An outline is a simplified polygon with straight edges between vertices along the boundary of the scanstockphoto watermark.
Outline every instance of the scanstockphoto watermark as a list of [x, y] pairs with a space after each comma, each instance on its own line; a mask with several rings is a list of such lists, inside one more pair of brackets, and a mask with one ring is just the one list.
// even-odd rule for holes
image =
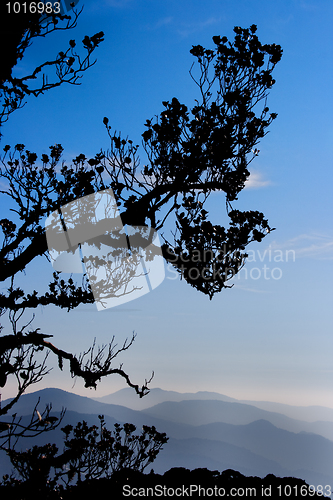
[[181, 497], [183, 498], [195, 496], [204, 497], [240, 497], [238, 496], [252, 497], [256, 497], [256, 488], [232, 488], [229, 490], [224, 489], [226, 488], [216, 486], [212, 487], [203, 487], [200, 485], [191, 485], [187, 486], [183, 485], [175, 488], [157, 484], [153, 487], [141, 487], [139, 488], [128, 485], [123, 485], [123, 497]]
[[[169, 261], [167, 268], [168, 273], [167, 279], [174, 280], [179, 278], [179, 272], [182, 279], [189, 279], [193, 281], [201, 279], [208, 281], [216, 280], [229, 281], [237, 276], [238, 280], [245, 279], [258, 280], [262, 279], [267, 280], [280, 280], [283, 275], [282, 264], [296, 261], [296, 252], [292, 249], [285, 250], [277, 249], [273, 249], [271, 245], [266, 249], [262, 251], [248, 250], [246, 258], [243, 265], [238, 269], [236, 265], [225, 266], [221, 265], [224, 262], [229, 251], [225, 243], [222, 248], [218, 252], [211, 250], [206, 250], [202, 251], [194, 249], [190, 256], [186, 253], [182, 252], [176, 255], [171, 249], [168, 249]], [[178, 264], [178, 271], [173, 265], [176, 261]], [[251, 266], [251, 262], [257, 264]]]
[[226, 488], [217, 486], [209, 487], [204, 487], [200, 485], [194, 484], [187, 486], [170, 487], [165, 485], [158, 484], [152, 487], [132, 487], [128, 484], [125, 484], [122, 491], [123, 497], [146, 497], [183, 498], [195, 496], [196, 497], [209, 497], [207, 498], [230, 497], [237, 498], [242, 497], [246, 498], [259, 496], [262, 497], [285, 498], [290, 497], [294, 498], [311, 497], [317, 493], [320, 496], [326, 495], [330, 496], [333, 488], [329, 485], [319, 485], [317, 486], [304, 484], [302, 485], [291, 485], [287, 484], [267, 485], [262, 484], [257, 487], [232, 487]]

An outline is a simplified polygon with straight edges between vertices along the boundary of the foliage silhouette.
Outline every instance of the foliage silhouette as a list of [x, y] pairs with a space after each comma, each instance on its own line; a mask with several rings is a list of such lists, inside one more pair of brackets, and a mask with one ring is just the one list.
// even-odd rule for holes
[[[24, 106], [26, 97], [31, 95], [38, 96], [46, 91], [66, 83], [78, 85], [83, 73], [97, 62], [91, 59], [92, 54], [103, 40], [104, 32], [99, 32], [90, 37], [86, 35], [82, 41], [85, 52], [84, 57], [77, 52], [75, 40], [69, 40], [69, 48], [59, 52], [55, 58], [42, 63], [27, 75], [23, 77], [13, 76], [13, 69], [24, 56], [27, 49], [36, 38], [44, 38], [54, 32], [74, 29], [77, 25], [77, 20], [82, 10], [78, 11], [73, 7], [73, 15], [60, 14], [58, 7], [49, 13], [41, 12], [34, 1], [29, 0], [21, 6], [19, 12], [14, 12], [13, 5], [8, 13], [8, 4], [3, 3], [1, 7], [2, 20], [0, 34], [0, 40], [1, 46], [6, 46], [6, 55], [0, 69], [0, 101], [2, 105], [0, 113], [0, 128], [8, 119], [10, 114]], [[50, 70], [54, 70], [55, 74], [50, 81]], [[47, 74], [42, 72], [47, 70]]]
[[35, 492], [60, 492], [71, 484], [80, 483], [87, 480], [98, 479], [102, 477], [109, 478], [116, 472], [126, 469], [142, 472], [146, 467], [154, 461], [162, 447], [168, 440], [165, 433], [158, 433], [155, 427], [143, 426], [141, 434], [134, 434], [136, 428], [133, 424], [125, 423], [124, 425], [114, 424], [114, 431], [109, 431], [105, 426], [104, 416], [99, 415], [100, 424], [99, 428], [95, 425], [89, 427], [85, 421], [77, 423], [75, 427], [68, 425], [62, 428], [64, 435], [64, 450], [60, 454], [56, 445], [51, 443], [41, 446], [36, 446], [23, 452], [19, 452], [12, 449], [8, 452], [12, 463], [20, 478], [5, 476], [3, 482], [5, 486], [21, 484], [27, 490], [32, 486]]

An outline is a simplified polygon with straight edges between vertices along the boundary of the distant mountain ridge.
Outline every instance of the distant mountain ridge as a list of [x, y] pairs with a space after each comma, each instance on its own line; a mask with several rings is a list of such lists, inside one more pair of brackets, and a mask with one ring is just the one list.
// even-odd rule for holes
[[[45, 389], [21, 397], [15, 407], [15, 412], [19, 415], [30, 415], [39, 397], [41, 410], [45, 404], [52, 403], [52, 414], [56, 415], [64, 407], [68, 408], [64, 420], [57, 430], [32, 441], [22, 440], [24, 448], [33, 444], [43, 444], [38, 440], [43, 438], [47, 442], [55, 442], [60, 449], [62, 445], [62, 434], [60, 427], [69, 423], [75, 424], [79, 420], [87, 420], [89, 425], [98, 424], [97, 414], [104, 414], [109, 430], [117, 420], [119, 423], [132, 422], [140, 432], [142, 425], [153, 425], [161, 432], [166, 432], [169, 440], [151, 467], [157, 472], [162, 473], [173, 467], [184, 467], [190, 469], [205, 467], [212, 470], [221, 470], [234, 469], [246, 475], [263, 477], [270, 473], [283, 477], [299, 477], [311, 484], [329, 484], [333, 486], [333, 441], [314, 433], [310, 429], [319, 424], [297, 420], [276, 412], [271, 412], [234, 400], [228, 401], [204, 399], [209, 396], [205, 393], [198, 393], [201, 399], [163, 402], [140, 411], [135, 410], [119, 405], [105, 403], [57, 389]], [[0, 464], [0, 475], [8, 471], [2, 469], [6, 464]], [[325, 432], [329, 432], [332, 422], [326, 421], [327, 428]], [[164, 395], [160, 391], [159, 398]]]
[[[181, 423], [186, 423], [192, 425], [199, 425], [220, 422], [229, 423], [239, 425], [244, 425], [257, 420], [266, 420], [279, 428], [293, 432], [305, 432], [318, 434], [333, 441], [333, 422], [306, 422], [294, 419], [280, 413], [267, 411], [248, 404], [211, 400], [188, 400], [186, 401], [161, 403], [145, 410], [142, 410], [143, 413], [174, 422]], [[221, 414], [223, 417], [221, 421]]]
[[[50, 388], [24, 395], [15, 406], [15, 411], [22, 416], [32, 411], [39, 396], [42, 406], [52, 402], [53, 411], [61, 411], [62, 407], [82, 413], [103, 414], [117, 418], [121, 421], [137, 419], [139, 414], [140, 426], [148, 416], [169, 423], [187, 425], [203, 425], [211, 423], [220, 422], [242, 425], [250, 423], [256, 420], [266, 420], [279, 428], [292, 432], [314, 433], [333, 441], [333, 416], [331, 421], [323, 421], [309, 422], [291, 418], [275, 411], [268, 411], [249, 404], [220, 395], [224, 399], [218, 400], [205, 399], [215, 393], [197, 393], [202, 399], [193, 399], [174, 401], [166, 401], [144, 409], [138, 412], [124, 405], [106, 403], [84, 396], [79, 396], [69, 392], [54, 388]], [[170, 396], [169, 391], [157, 390], [152, 393], [157, 395], [154, 400]], [[140, 400], [133, 390], [129, 389], [132, 399], [133, 395], [138, 401], [148, 398], [149, 394]], [[173, 392], [174, 397], [180, 398], [184, 394]], [[323, 407], [329, 417], [331, 408]], [[121, 400], [125, 402], [124, 389], [121, 393]], [[185, 397], [193, 397], [197, 394], [186, 393]], [[233, 400], [225, 402], [224, 398]]]
[[195, 393], [181, 393], [174, 391], [166, 391], [159, 388], [153, 388], [144, 398], [138, 399], [131, 388], [124, 388], [114, 393], [98, 398], [92, 398], [97, 401], [112, 404], [119, 404], [135, 410], [142, 410], [156, 405], [163, 402], [170, 401], [179, 402], [179, 401], [196, 399], [200, 400], [213, 399], [229, 402], [236, 402], [236, 399], [214, 392], [203, 391], [199, 391]]
[[234, 402], [251, 405], [264, 410], [281, 413], [292, 418], [304, 421], [312, 422], [317, 421], [326, 421], [333, 422], [333, 408], [318, 406], [295, 406], [279, 403], [264, 401], [240, 400], [214, 392], [204, 391], [199, 391], [195, 393], [181, 393], [174, 391], [166, 391], [159, 388], [155, 388], [151, 389], [149, 394], [140, 399], [134, 394], [132, 389], [125, 388], [100, 398], [91, 398], [97, 401], [112, 404], [118, 404], [136, 410], [142, 410], [156, 405], [163, 402], [170, 401], [199, 400], [216, 400], [228, 402]]

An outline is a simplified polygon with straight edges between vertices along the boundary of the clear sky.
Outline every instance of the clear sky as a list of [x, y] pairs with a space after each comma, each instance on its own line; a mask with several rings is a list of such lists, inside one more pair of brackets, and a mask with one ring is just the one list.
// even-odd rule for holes
[[[233, 37], [233, 27], [256, 25], [261, 43], [277, 43], [283, 47], [283, 56], [275, 71], [276, 83], [271, 92], [268, 105], [278, 116], [259, 146], [260, 154], [251, 165], [251, 178], [248, 186], [240, 195], [235, 208], [262, 211], [276, 230], [266, 237], [262, 243], [248, 247], [250, 259], [231, 289], [224, 290], [211, 301], [182, 281], [167, 267], [165, 281], [148, 295], [118, 307], [99, 312], [94, 305], [81, 307], [69, 313], [50, 307], [36, 311], [35, 325], [53, 336], [56, 345], [78, 353], [88, 348], [96, 336], [96, 344], [108, 343], [114, 334], [119, 345], [135, 331], [137, 335], [135, 343], [120, 359], [133, 381], [140, 384], [155, 371], [152, 387], [182, 392], [215, 391], [237, 398], [275, 401], [298, 405], [321, 405], [333, 407], [333, 380], [332, 259], [333, 255], [332, 194], [332, 169], [333, 5], [331, 0], [205, 0], [102, 0], [79, 1], [84, 8], [76, 29], [69, 33], [57, 33], [31, 46], [17, 68], [22, 75], [64, 48], [71, 37], [79, 41], [87, 34], [105, 31], [105, 40], [96, 52], [98, 61], [83, 77], [81, 86], [63, 86], [35, 99], [31, 97], [24, 108], [14, 113], [3, 129], [2, 145], [22, 143], [31, 151], [48, 154], [50, 144], [61, 143], [65, 149], [64, 158], [72, 158], [81, 152], [88, 156], [108, 147], [108, 139], [102, 120], [107, 115], [112, 127], [140, 143], [145, 121], [162, 111], [162, 101], [175, 97], [191, 108], [198, 91], [188, 73], [194, 58], [188, 52], [196, 43], [212, 49], [214, 35]], [[82, 380], [78, 380], [73, 388], [67, 365], [61, 373], [55, 361], [53, 372], [31, 390], [52, 386], [90, 396], [102, 396], [126, 386], [118, 376], [109, 377], [93, 392], [83, 388]], [[42, 287], [53, 270], [47, 260], [42, 258], [31, 265], [24, 280], [31, 288]], [[215, 194], [210, 205], [216, 224], [225, 222], [223, 197]], [[9, 387], [3, 391], [3, 398], [11, 396]]]

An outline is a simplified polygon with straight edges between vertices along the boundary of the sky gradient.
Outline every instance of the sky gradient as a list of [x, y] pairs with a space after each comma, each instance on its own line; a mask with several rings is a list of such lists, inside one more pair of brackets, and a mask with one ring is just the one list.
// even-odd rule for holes
[[[163, 283], [148, 295], [118, 307], [99, 312], [93, 304], [67, 313], [50, 306], [36, 311], [35, 325], [54, 337], [56, 345], [78, 353], [89, 348], [95, 336], [97, 345], [107, 344], [114, 334], [119, 347], [134, 331], [138, 334], [135, 343], [119, 360], [134, 382], [140, 384], [155, 371], [151, 386], [180, 392], [213, 391], [241, 399], [267, 400], [297, 405], [320, 405], [333, 407], [333, 322], [332, 318], [333, 288], [332, 161], [333, 5], [330, 0], [255, 1], [237, 0], [184, 0], [178, 1], [86, 0], [76, 29], [69, 33], [57, 33], [32, 45], [15, 70], [22, 75], [66, 46], [70, 37], [78, 40], [102, 30], [106, 38], [97, 51], [97, 63], [84, 74], [81, 86], [63, 86], [35, 99], [31, 97], [24, 108], [15, 112], [3, 128], [2, 145], [21, 143], [38, 154], [48, 153], [50, 144], [60, 143], [64, 148], [64, 159], [70, 159], [83, 152], [88, 158], [109, 145], [102, 117], [108, 116], [112, 128], [140, 144], [145, 121], [162, 111], [162, 101], [176, 97], [189, 107], [193, 106], [198, 90], [188, 74], [194, 57], [188, 52], [196, 43], [212, 49], [214, 34], [233, 38], [233, 26], [258, 25], [257, 35], [262, 43], [277, 43], [283, 47], [283, 55], [273, 74], [276, 81], [268, 100], [270, 110], [279, 114], [258, 147], [260, 154], [251, 164], [251, 177], [234, 208], [262, 211], [275, 229], [261, 244], [250, 244], [248, 264], [234, 280], [234, 287], [223, 291], [210, 300], [179, 279], [168, 265]], [[48, 364], [54, 369], [34, 390], [52, 386], [89, 396], [102, 396], [126, 386], [118, 376], [107, 377], [92, 394], [79, 379], [74, 385], [66, 365], [62, 373], [50, 355]], [[22, 281], [32, 288], [44, 287], [52, 268], [44, 257], [30, 265]], [[209, 206], [213, 221], [222, 224], [225, 220], [223, 195], [213, 194]], [[9, 386], [2, 391], [3, 400], [11, 395]]]

